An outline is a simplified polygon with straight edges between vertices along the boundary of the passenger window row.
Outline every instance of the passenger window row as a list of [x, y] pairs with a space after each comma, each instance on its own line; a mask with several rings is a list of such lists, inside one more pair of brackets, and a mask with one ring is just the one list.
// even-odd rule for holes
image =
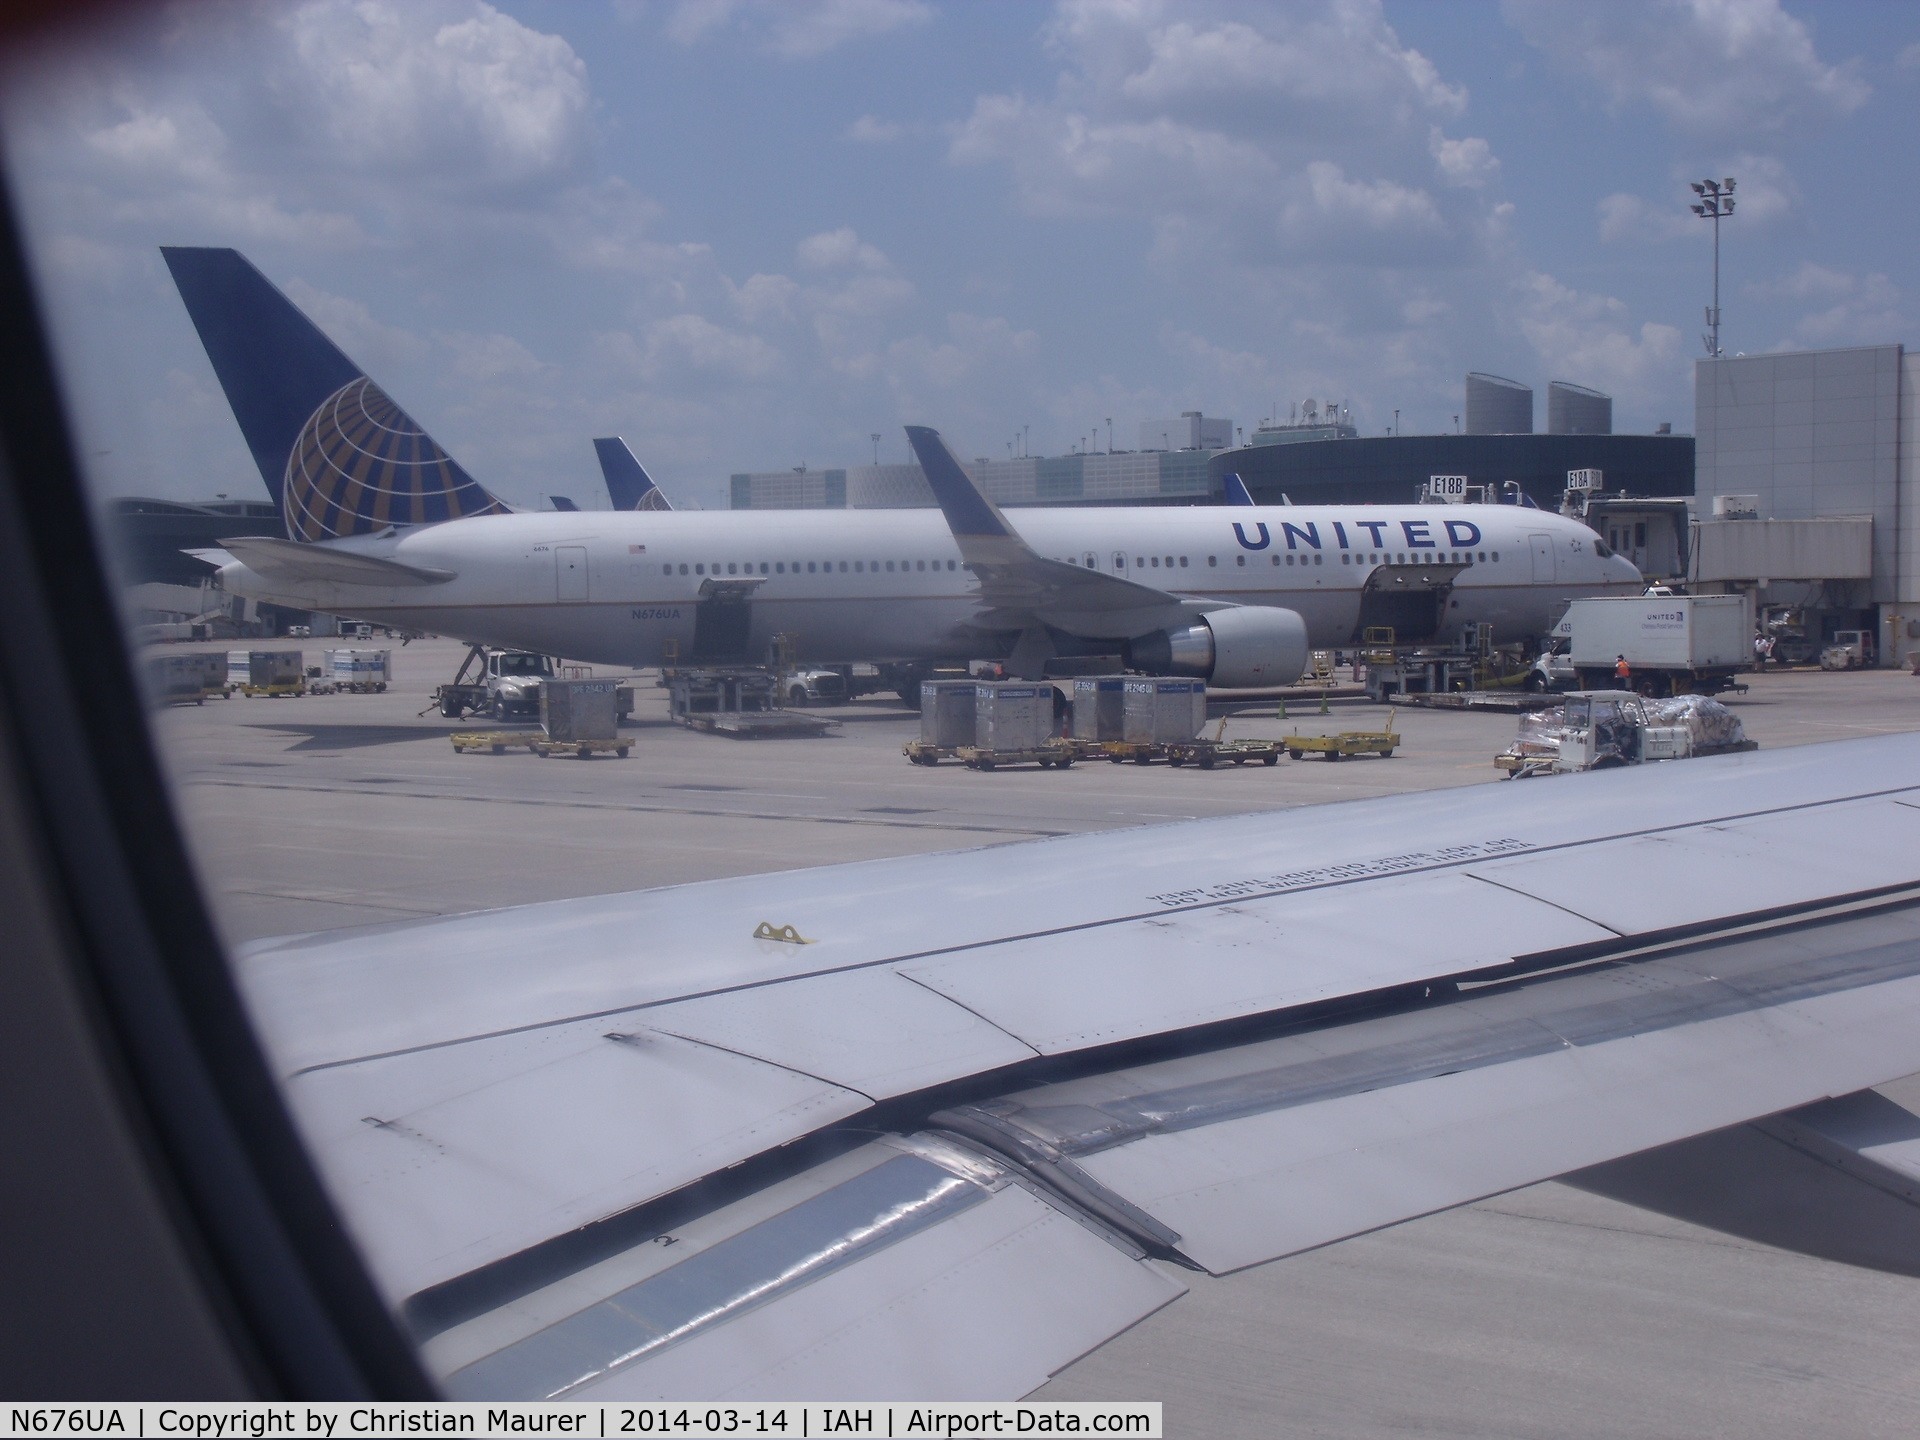
[[[889, 573], [939, 571], [955, 571], [959, 568], [957, 560], [903, 561], [751, 562], [733, 562], [724, 564], [724, 574], [731, 575], [825, 573], [837, 573]], [[668, 575], [708, 575], [708, 564], [667, 563], [662, 566], [662, 573]], [[712, 576], [723, 574], [722, 563], [716, 562], [710, 568]]]

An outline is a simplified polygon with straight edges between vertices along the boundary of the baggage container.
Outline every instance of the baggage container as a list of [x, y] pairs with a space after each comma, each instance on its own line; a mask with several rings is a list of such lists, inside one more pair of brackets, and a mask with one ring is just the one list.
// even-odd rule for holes
[[569, 743], [613, 741], [617, 736], [617, 682], [613, 680], [562, 680], [546, 678], [540, 684], [540, 723], [550, 741]]
[[1124, 689], [1123, 740], [1129, 743], [1154, 745], [1193, 740], [1206, 719], [1206, 684], [1196, 678], [1136, 677], [1126, 679]]
[[201, 703], [209, 694], [223, 694], [227, 670], [226, 658], [218, 652], [192, 652], [149, 657], [146, 667], [151, 699], [171, 703]]
[[1078, 677], [1074, 682], [1072, 715], [1073, 737], [1077, 740], [1095, 742], [1124, 740], [1125, 697], [1126, 675]]
[[1053, 686], [1029, 682], [975, 682], [974, 745], [984, 751], [1024, 751], [1036, 749], [1053, 736]]
[[325, 676], [334, 686], [363, 692], [383, 691], [391, 681], [391, 651], [384, 649], [330, 649], [325, 652]]
[[253, 651], [228, 651], [228, 680], [247, 694], [290, 694], [305, 690], [304, 653], [298, 650]]
[[924, 744], [944, 750], [973, 745], [975, 741], [975, 694], [977, 682], [968, 680], [923, 681], [921, 685], [921, 720], [920, 739]]

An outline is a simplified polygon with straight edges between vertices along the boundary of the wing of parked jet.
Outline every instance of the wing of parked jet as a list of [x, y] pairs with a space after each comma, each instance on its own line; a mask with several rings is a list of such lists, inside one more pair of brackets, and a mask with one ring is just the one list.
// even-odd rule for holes
[[1193, 622], [1200, 614], [1229, 607], [1226, 602], [1187, 599], [1113, 574], [1041, 556], [1028, 545], [994, 503], [981, 493], [934, 429], [908, 425], [907, 435], [969, 569], [978, 577], [984, 612], [977, 621], [983, 628], [1022, 629], [1037, 622], [1072, 634], [1096, 637], [1128, 636]]
[[1558, 1175], [1716, 1224], [1775, 1189], [1799, 1207], [1802, 1233], [1873, 1224], [1836, 1248], [1860, 1263], [1920, 1251], [1920, 1120], [1865, 1091], [1920, 1067], [1920, 736], [1901, 736], [1418, 795], [721, 881], [264, 942], [242, 954], [241, 979], [311, 1150], [380, 1282], [449, 1395], [468, 1398], [982, 1398], [1015, 1396], [1184, 1291], [1183, 1273], [1231, 1271]]
[[593, 441], [613, 506], [617, 510], [669, 511], [673, 508], [621, 437], [604, 437]]
[[[222, 539], [220, 543], [228, 557], [239, 560], [271, 581], [303, 582], [390, 587], [413, 587], [445, 583], [455, 578], [457, 572], [413, 565], [341, 549], [331, 545], [303, 543], [271, 537], [246, 536]], [[200, 552], [204, 559], [219, 555], [220, 551]]]

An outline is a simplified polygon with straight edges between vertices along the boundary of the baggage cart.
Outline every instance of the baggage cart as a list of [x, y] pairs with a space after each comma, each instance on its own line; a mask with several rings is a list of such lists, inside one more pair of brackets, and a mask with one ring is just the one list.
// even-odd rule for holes
[[1124, 739], [1125, 687], [1129, 677], [1122, 675], [1079, 676], [1073, 681], [1072, 716], [1072, 735], [1077, 742], [1119, 741]]
[[1268, 766], [1275, 765], [1286, 747], [1280, 740], [1246, 739], [1226, 740], [1197, 738], [1191, 741], [1171, 743], [1164, 748], [1168, 763], [1176, 768], [1190, 763], [1206, 771], [1226, 764], [1243, 765], [1256, 762]]
[[525, 748], [531, 753], [546, 758], [558, 755], [569, 755], [589, 760], [596, 754], [612, 753], [621, 758], [629, 756], [632, 740], [626, 737], [607, 739], [565, 741], [552, 739], [540, 731], [457, 732], [449, 737], [456, 752], [502, 754], [511, 749]]
[[1014, 749], [992, 749], [976, 746], [960, 747], [956, 753], [964, 765], [972, 769], [988, 771], [1007, 766], [1033, 764], [1043, 769], [1050, 768], [1066, 769], [1072, 765], [1077, 757], [1076, 747], [1070, 742], [1053, 738], [1037, 746]]
[[1395, 711], [1390, 711], [1386, 727], [1380, 731], [1349, 731], [1328, 735], [1311, 736], [1289, 735], [1280, 742], [1292, 759], [1299, 760], [1310, 754], [1322, 754], [1327, 760], [1337, 761], [1361, 754], [1376, 754], [1383, 758], [1390, 758], [1401, 741], [1401, 736], [1392, 729]]

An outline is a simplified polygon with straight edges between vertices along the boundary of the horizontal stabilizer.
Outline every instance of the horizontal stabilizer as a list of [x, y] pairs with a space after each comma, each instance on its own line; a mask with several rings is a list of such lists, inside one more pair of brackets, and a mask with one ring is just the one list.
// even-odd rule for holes
[[236, 537], [220, 542], [232, 556], [268, 580], [387, 587], [413, 587], [445, 583], [455, 578], [456, 572], [413, 565], [324, 546], [312, 545], [270, 537]]

